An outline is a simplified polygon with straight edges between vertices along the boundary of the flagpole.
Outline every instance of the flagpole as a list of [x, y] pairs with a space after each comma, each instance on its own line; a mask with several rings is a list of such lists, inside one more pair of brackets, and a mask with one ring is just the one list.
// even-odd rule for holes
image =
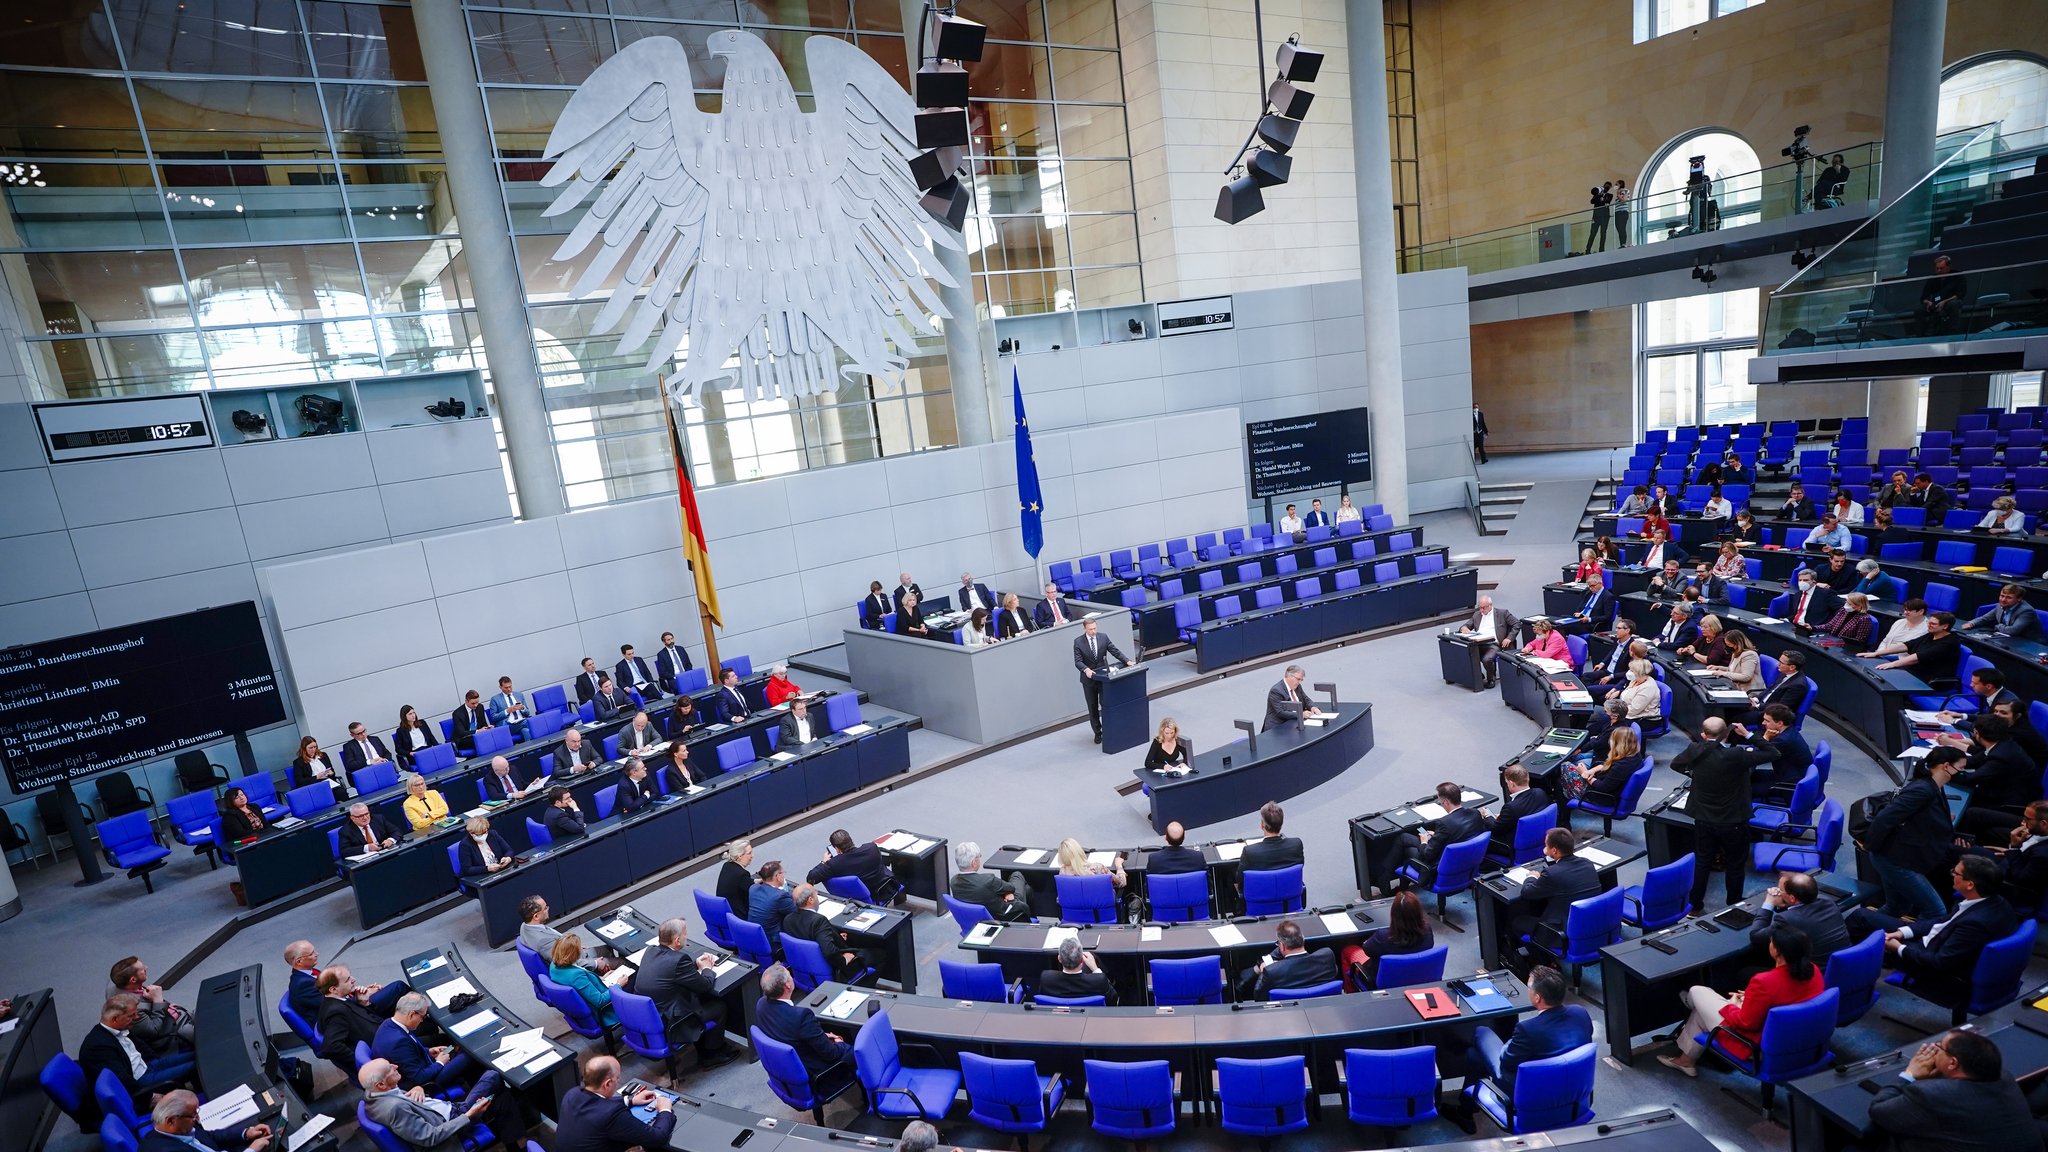
[[[666, 425], [678, 473], [678, 483], [682, 484], [687, 466], [673, 412], [673, 403], [666, 386], [665, 377], [657, 376], [657, 382]], [[707, 673], [714, 687], [721, 681], [722, 667], [709, 610], [700, 596], [698, 600], [700, 625], [705, 647]], [[678, 512], [683, 535], [687, 538], [692, 530], [679, 499]]]

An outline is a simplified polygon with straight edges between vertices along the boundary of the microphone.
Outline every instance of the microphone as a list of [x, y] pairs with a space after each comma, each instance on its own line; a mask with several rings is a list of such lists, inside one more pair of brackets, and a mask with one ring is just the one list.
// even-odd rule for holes
[[1642, 1116], [1612, 1123], [1603, 1123], [1596, 1127], [1597, 1134], [1604, 1136], [1615, 1132], [1648, 1125], [1675, 1118], [1675, 1113], [1669, 1110], [1664, 1110]]

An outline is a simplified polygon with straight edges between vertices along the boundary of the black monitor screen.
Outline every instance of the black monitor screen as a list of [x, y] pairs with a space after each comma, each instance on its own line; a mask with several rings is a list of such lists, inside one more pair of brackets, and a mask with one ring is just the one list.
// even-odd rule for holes
[[1356, 408], [1246, 424], [1247, 451], [1253, 499], [1262, 499], [1306, 491], [1369, 483], [1372, 479], [1368, 409]]

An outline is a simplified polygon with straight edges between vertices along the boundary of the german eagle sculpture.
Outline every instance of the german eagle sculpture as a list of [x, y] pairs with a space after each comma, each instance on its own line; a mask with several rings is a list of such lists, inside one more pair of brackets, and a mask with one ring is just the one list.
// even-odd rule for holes
[[727, 60], [721, 112], [708, 115], [696, 106], [685, 48], [667, 36], [639, 40], [600, 66], [569, 100], [546, 145], [553, 166], [541, 183], [564, 188], [543, 214], [567, 214], [598, 192], [552, 258], [567, 261], [600, 244], [573, 289], [583, 299], [611, 284], [611, 297], [596, 318], [595, 331], [619, 334], [618, 355], [652, 342], [645, 368], [654, 372], [681, 348], [684, 362], [668, 383], [675, 397], [700, 396], [706, 386], [743, 387], [749, 401], [832, 393], [843, 376], [900, 377], [916, 339], [948, 315], [928, 279], [955, 286], [928, 246], [963, 247], [959, 235], [925, 212], [906, 165], [914, 154], [912, 98], [885, 70], [853, 44], [814, 35], [803, 46], [816, 108], [804, 113], [779, 60], [763, 41], [749, 32], [726, 29], [708, 37], [708, 51]]

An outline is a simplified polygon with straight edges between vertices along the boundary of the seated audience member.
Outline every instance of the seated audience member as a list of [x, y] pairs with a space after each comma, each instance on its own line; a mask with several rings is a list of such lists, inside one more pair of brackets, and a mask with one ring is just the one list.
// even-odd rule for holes
[[1610, 536], [1603, 535], [1596, 537], [1593, 547], [1597, 558], [1601, 561], [1603, 569], [1609, 570], [1625, 565], [1623, 546]]
[[170, 1051], [153, 1059], [147, 1058], [129, 1030], [141, 1016], [141, 998], [131, 993], [117, 992], [104, 1001], [97, 1024], [89, 1029], [79, 1048], [77, 1059], [88, 1085], [95, 1083], [101, 1070], [111, 1070], [130, 1096], [139, 1112], [150, 1109], [154, 1092], [192, 1085], [196, 1076], [196, 1059], [191, 1051]]
[[883, 618], [894, 611], [894, 603], [891, 597], [885, 593], [883, 583], [878, 580], [871, 580], [869, 588], [869, 592], [861, 606], [861, 627], [870, 630], [881, 630], [883, 626]]
[[1127, 896], [1128, 876], [1124, 868], [1125, 861], [1122, 854], [1115, 854], [1108, 865], [1093, 862], [1078, 840], [1070, 837], [1061, 840], [1056, 849], [1056, 863], [1059, 875], [1074, 876], [1108, 875], [1111, 879], [1114, 890], [1120, 900]]
[[1753, 775], [1751, 783], [1752, 799], [1762, 800], [1774, 789], [1790, 790], [1800, 782], [1813, 762], [1813, 751], [1800, 732], [1793, 727], [1796, 717], [1787, 705], [1773, 703], [1763, 710], [1757, 730], [1753, 731], [1742, 722], [1732, 722], [1730, 728], [1736, 742], [1759, 748], [1770, 747], [1777, 755], [1770, 763], [1770, 773]]
[[686, 649], [677, 644], [674, 633], [665, 631], [661, 635], [661, 647], [654, 658], [658, 683], [669, 694], [680, 695], [679, 682], [682, 674], [692, 669], [693, 665]]
[[1730, 655], [1724, 627], [1719, 618], [1711, 613], [1699, 617], [1699, 638], [1694, 644], [1677, 650], [1675, 654], [1708, 667], [1725, 666]]
[[596, 742], [586, 742], [581, 731], [575, 728], [570, 728], [563, 731], [563, 744], [554, 754], [556, 771], [575, 775], [584, 773], [603, 762]]
[[660, 781], [663, 789], [670, 795], [681, 795], [699, 783], [695, 769], [689, 763], [689, 744], [681, 740], [673, 741], [668, 749], [669, 757], [662, 767]]
[[811, 1008], [792, 1002], [796, 982], [787, 967], [778, 963], [769, 966], [761, 972], [760, 983], [763, 994], [757, 1006], [758, 1027], [770, 1037], [795, 1049], [806, 1071], [815, 1080], [826, 1073], [851, 1078], [853, 1061], [851, 1046], [825, 1033]]
[[428, 1046], [417, 1034], [432, 1010], [432, 1001], [423, 993], [409, 992], [401, 997], [392, 1016], [380, 1025], [372, 1045], [372, 1055], [397, 1065], [402, 1086], [408, 1090], [419, 1087], [428, 1095], [434, 1095], [467, 1081], [476, 1064], [469, 1055], [444, 1045]]
[[1709, 497], [1700, 514], [1703, 519], [1712, 520], [1726, 520], [1733, 516], [1733, 506], [1723, 493], [1723, 488], [1718, 484], [1711, 488]]
[[1865, 522], [1865, 506], [1855, 500], [1847, 487], [1838, 490], [1828, 506], [1838, 522], [1844, 525], [1859, 525]]
[[399, 723], [395, 733], [395, 744], [398, 761], [402, 769], [411, 770], [414, 755], [424, 749], [436, 746], [442, 742], [432, 726], [426, 723], [414, 707], [408, 704], [401, 707], [399, 718]]
[[138, 957], [130, 956], [117, 961], [110, 969], [109, 980], [115, 991], [137, 996], [137, 1019], [128, 1028], [128, 1034], [149, 1060], [192, 1047], [194, 1036], [193, 1018], [189, 1010], [170, 1002], [159, 985], [150, 983], [148, 966]]
[[896, 630], [898, 634], [926, 638], [930, 638], [930, 630], [924, 619], [920, 604], [920, 598], [913, 593], [905, 596], [897, 616]]
[[2019, 915], [2037, 911], [2048, 896], [2048, 800], [2036, 800], [2026, 807], [2020, 823], [2009, 832], [2001, 845], [1981, 848], [1964, 848], [1963, 852], [1989, 855], [1998, 860], [2004, 868], [2004, 883], [2001, 890]]
[[495, 1070], [488, 1071], [455, 1102], [402, 1089], [402, 1076], [394, 1062], [372, 1058], [355, 1075], [364, 1092], [362, 1107], [369, 1118], [419, 1152], [444, 1152], [461, 1147], [459, 1138], [479, 1123], [488, 1121], [492, 1135], [500, 1137], [493, 1146], [509, 1152], [525, 1152], [524, 1125], [517, 1096]]
[[744, 918], [749, 907], [749, 894], [753, 882], [752, 865], [754, 851], [748, 839], [742, 838], [729, 842], [722, 855], [722, 861], [714, 889], [716, 895], [727, 901], [733, 913]]
[[654, 727], [648, 713], [643, 710], [637, 710], [629, 722], [618, 733], [618, 754], [623, 759], [666, 742], [661, 732]]
[[1241, 869], [1249, 871], [1268, 871], [1303, 864], [1305, 860], [1302, 842], [1297, 838], [1283, 835], [1284, 809], [1276, 802], [1269, 801], [1260, 807], [1261, 839], [1245, 844], [1241, 858]]
[[1759, 653], [1744, 631], [1730, 628], [1724, 635], [1724, 642], [1727, 652], [1725, 663], [1709, 667], [1710, 671], [1727, 681], [1736, 689], [1746, 692], [1760, 692], [1764, 686], [1761, 675]]
[[1718, 546], [1717, 553], [1710, 569], [1711, 574], [1725, 581], [1747, 579], [1747, 566], [1736, 542], [1732, 540], [1724, 540]]
[[1523, 649], [1525, 655], [1570, 664], [1570, 651], [1563, 635], [1546, 619], [1538, 619], [1533, 622], [1533, 635]]
[[785, 751], [798, 749], [825, 735], [822, 727], [810, 715], [805, 701], [798, 697], [792, 700], [789, 711], [782, 717], [780, 724], [779, 749]]
[[1775, 511], [1775, 518], [1782, 521], [1801, 521], [1815, 519], [1815, 508], [1813, 503], [1807, 496], [1802, 483], [1795, 481], [1790, 484], [1787, 497]]
[[[645, 1085], [629, 1096], [619, 1095], [620, 1065], [616, 1058], [599, 1054], [585, 1059], [578, 1085], [566, 1091], [561, 1101], [553, 1146], [554, 1152], [630, 1152], [634, 1149], [659, 1149], [669, 1147], [676, 1120], [672, 1098]], [[643, 1122], [633, 1110], [644, 1107], [652, 1110], [652, 1118]]]
[[618, 1027], [617, 1014], [612, 1004], [610, 989], [604, 980], [582, 965], [584, 952], [579, 935], [572, 932], [564, 934], [555, 942], [549, 955], [549, 978], [576, 993], [603, 1027], [609, 1030]]
[[461, 862], [460, 876], [470, 878], [492, 875], [511, 867], [517, 862], [508, 842], [492, 829], [488, 817], [478, 816], [469, 819], [465, 825], [465, 835], [459, 846], [458, 854]]
[[803, 694], [801, 688], [790, 680], [786, 664], [777, 664], [772, 667], [768, 678], [763, 685], [766, 702], [769, 707], [774, 708]]
[[1842, 606], [1817, 630], [1823, 635], [1839, 639], [1847, 650], [1854, 652], [1862, 650], [1869, 642], [1877, 620], [1870, 612], [1868, 598], [1863, 592], [1852, 591], [1843, 595]]
[[405, 780], [406, 798], [401, 806], [413, 831], [420, 832], [431, 828], [449, 816], [448, 806], [439, 791], [430, 789], [425, 778], [417, 774], [410, 774]]
[[1340, 497], [1340, 503], [1335, 515], [1335, 522], [1340, 525], [1348, 521], [1362, 521], [1363, 517], [1361, 512], [1356, 508], [1348, 494]]
[[1922, 680], [1932, 684], [1938, 681], [1952, 681], [1956, 678], [1961, 654], [1961, 640], [1954, 634], [1955, 616], [1950, 612], [1939, 611], [1928, 614], [1928, 628], [1925, 634], [1906, 643], [1904, 654], [1875, 666], [1880, 669], [1910, 668]]
[[[1567, 797], [1584, 801], [1589, 798], [1605, 806], [1617, 806], [1630, 778], [1641, 769], [1644, 760], [1635, 728], [1624, 723], [1605, 734], [1605, 753], [1593, 761], [1566, 769], [1562, 781]], [[1566, 809], [1563, 814], [1569, 823], [1571, 809]]]
[[2042, 629], [2035, 609], [2024, 600], [2024, 589], [2015, 584], [2006, 584], [2000, 588], [1996, 603], [1983, 613], [1962, 626], [1965, 631], [1987, 629], [1997, 635], [2020, 639], [2037, 640], [2042, 639]]
[[1591, 547], [1581, 549], [1579, 561], [1572, 577], [1573, 582], [1583, 583], [1591, 574], [1604, 574], [1602, 563]]
[[543, 824], [554, 842], [577, 838], [585, 835], [586, 825], [575, 797], [567, 787], [557, 786], [549, 791], [549, 806], [543, 817]]
[[271, 1126], [263, 1123], [228, 1131], [208, 1131], [199, 1127], [199, 1099], [192, 1091], [175, 1089], [160, 1095], [150, 1113], [152, 1124], [137, 1135], [138, 1152], [237, 1152], [265, 1152], [273, 1143]]
[[609, 678], [607, 674], [599, 670], [594, 658], [587, 656], [581, 659], [579, 674], [576, 681], [578, 704], [590, 702], [595, 699], [604, 684]]
[[679, 740], [706, 723], [704, 715], [697, 712], [694, 701], [691, 697], [684, 695], [677, 698], [668, 717], [667, 726], [673, 738]]
[[2008, 834], [2027, 804], [2039, 794], [2040, 769], [2011, 738], [2010, 723], [1995, 715], [1979, 715], [1973, 726], [1967, 763], [1954, 779], [1954, 785], [1970, 789], [1970, 802], [1957, 826], [1959, 831], [1977, 837], [1981, 843], [1994, 843]]
[[1692, 575], [1684, 582], [1682, 591], [1696, 594], [1700, 602], [1727, 603], [1727, 580], [1715, 574], [1711, 565], [1705, 561], [1695, 562]]
[[1948, 1152], [1961, 1149], [2031, 1152], [2043, 1143], [2028, 1097], [2004, 1070], [2000, 1046], [1981, 1032], [1952, 1030], [1920, 1047], [1897, 1081], [1886, 1076], [1868, 1104], [1871, 1133], [1896, 1152]]
[[370, 1007], [363, 989], [357, 986], [349, 969], [341, 965], [332, 965], [322, 971], [315, 982], [315, 987], [321, 997], [317, 1018], [312, 1021], [321, 1038], [320, 1055], [345, 1072], [351, 1072], [356, 1068], [355, 1049], [357, 1043], [372, 1044], [385, 1018]]
[[1502, 769], [1504, 795], [1501, 815], [1495, 819], [1493, 830], [1493, 849], [1503, 856], [1512, 851], [1517, 827], [1522, 819], [1539, 811], [1553, 801], [1542, 791], [1531, 787], [1528, 771], [1518, 762], [1513, 762]]
[[1624, 501], [1619, 510], [1618, 516], [1632, 518], [1644, 516], [1655, 506], [1647, 485], [1636, 485], [1631, 493]]
[[1145, 763], [1147, 771], [1158, 771], [1171, 768], [1183, 768], [1187, 766], [1192, 755], [1192, 746], [1181, 734], [1175, 720], [1169, 717], [1162, 720], [1155, 738], [1148, 747]]
[[1273, 990], [1310, 988], [1340, 980], [1340, 973], [1335, 955], [1326, 949], [1308, 950], [1300, 925], [1295, 920], [1285, 919], [1276, 926], [1276, 949], [1261, 958], [1256, 966], [1241, 975], [1240, 984], [1244, 999], [1270, 1000]]
[[718, 956], [710, 952], [693, 957], [687, 950], [687, 921], [673, 917], [659, 925], [656, 945], [647, 951], [634, 981], [634, 991], [651, 999], [664, 1022], [670, 1043], [696, 1045], [699, 1070], [721, 1066], [736, 1056], [728, 1040], [726, 1003], [715, 991]]
[[1029, 619], [1021, 608], [1021, 603], [1016, 593], [1006, 593], [1002, 595], [1001, 609], [997, 617], [996, 634], [998, 640], [1005, 640], [1033, 630]]
[[1839, 594], [1853, 589], [1862, 577], [1857, 568], [1849, 564], [1847, 553], [1835, 548], [1829, 552], [1826, 564], [1818, 569], [1817, 578], [1829, 590]]
[[510, 726], [516, 740], [523, 741], [527, 739], [530, 708], [523, 695], [515, 690], [511, 676], [501, 676], [498, 681], [498, 692], [491, 697], [486, 706], [486, 712], [492, 726]]
[[399, 833], [380, 817], [373, 815], [368, 805], [359, 801], [350, 805], [346, 820], [338, 830], [340, 850], [343, 857], [351, 857], [369, 855], [396, 847], [399, 841]]
[[727, 667], [722, 673], [721, 685], [715, 700], [719, 720], [730, 725], [744, 721], [750, 712], [747, 700], [737, 670]]
[[1678, 1056], [1658, 1055], [1659, 1063], [1696, 1078], [1698, 1058], [1706, 1046], [1696, 1038], [1724, 1027], [1735, 1039], [1723, 1040], [1737, 1051], [1752, 1051], [1759, 1042], [1769, 1009], [1806, 1002], [1826, 990], [1821, 968], [1812, 961], [1810, 945], [1805, 933], [1796, 926], [1780, 922], [1769, 929], [1767, 936], [1773, 967], [1753, 977], [1741, 993], [1728, 997], [1702, 985], [1696, 985], [1680, 995], [1692, 1013], [1677, 1033]]
[[1590, 654], [1581, 671], [1581, 680], [1596, 703], [1617, 692], [1625, 685], [1627, 664], [1633, 659], [1648, 657], [1649, 642], [1637, 637], [1632, 622], [1623, 616], [1615, 621], [1612, 646], [1605, 657], [1595, 661]]
[[1841, 523], [1831, 512], [1822, 516], [1821, 525], [1809, 535], [1804, 547], [1811, 551], [1846, 550], [1853, 545], [1852, 535], [1847, 526]]
[[1523, 883], [1520, 894], [1511, 907], [1508, 929], [1512, 938], [1528, 937], [1539, 943], [1546, 942], [1541, 927], [1555, 930], [1547, 942], [1554, 945], [1561, 940], [1571, 902], [1599, 893], [1600, 887], [1597, 869], [1591, 861], [1575, 855], [1576, 840], [1568, 829], [1554, 828], [1545, 834], [1543, 854], [1548, 863], [1547, 867]]
[[1813, 681], [1803, 673], [1805, 655], [1797, 650], [1788, 648], [1776, 657], [1778, 677], [1768, 690], [1761, 693], [1752, 693], [1753, 711], [1741, 717], [1743, 723], [1752, 724], [1760, 722], [1763, 708], [1775, 703], [1783, 704], [1794, 712], [1796, 718], [1805, 701]]
[[962, 902], [980, 905], [998, 922], [1031, 920], [1028, 883], [1021, 873], [1013, 873], [1008, 878], [981, 871], [982, 857], [978, 844], [972, 841], [961, 841], [954, 846], [955, 871], [950, 883], [951, 897]]
[[856, 842], [846, 828], [832, 830], [828, 838], [829, 847], [818, 864], [811, 869], [806, 878], [811, 885], [823, 885], [833, 877], [843, 876], [855, 878], [865, 886], [873, 899], [884, 904], [901, 903], [903, 890], [877, 844], [869, 841]]
[[[1971, 712], [1944, 708], [1938, 713], [1943, 723], [1956, 726], [1967, 732], [1974, 724], [1976, 718], [1991, 711], [1997, 704], [2017, 700], [2017, 694], [2005, 687], [2004, 675], [1994, 667], [1982, 666], [1973, 670], [1969, 678], [1968, 691], [1976, 706]], [[1968, 744], [1959, 745], [1968, 749]]]
[[1146, 855], [1146, 869], [1148, 876], [1183, 874], [1207, 870], [1206, 860], [1201, 850], [1184, 846], [1185, 828], [1178, 820], [1169, 823], [1165, 831], [1166, 846]]
[[1871, 527], [1874, 534], [1881, 539], [1885, 537], [1894, 526], [1894, 513], [1892, 509], [1887, 507], [1879, 507], [1871, 516]]
[[911, 576], [908, 572], [901, 572], [899, 576], [899, 584], [892, 594], [895, 610], [900, 613], [905, 599], [912, 594], [923, 600], [922, 588]]
[[1407, 881], [1396, 873], [1412, 860], [1416, 865], [1416, 885], [1427, 888], [1433, 880], [1439, 861], [1448, 846], [1494, 831], [1494, 821], [1484, 809], [1464, 806], [1462, 785], [1444, 780], [1435, 789], [1435, 803], [1446, 812], [1428, 828], [1416, 833], [1404, 833], [1389, 840], [1375, 877], [1375, 887], [1387, 891]]
[[1905, 471], [1893, 471], [1887, 484], [1876, 493], [1876, 502], [1880, 509], [1889, 509], [1900, 506], [1911, 506], [1911, 496], [1910, 479]]
[[292, 762], [289, 769], [289, 778], [293, 788], [305, 787], [315, 783], [327, 783], [332, 790], [334, 804], [344, 803], [349, 795], [348, 787], [336, 771], [330, 758], [320, 748], [315, 738], [308, 736], [300, 740], [298, 756]]
[[1741, 545], [1752, 545], [1762, 543], [1762, 529], [1756, 522], [1753, 514], [1747, 506], [1737, 510], [1733, 520], [1725, 530], [1732, 538], [1731, 542]]
[[1058, 584], [1048, 581], [1043, 588], [1043, 599], [1033, 610], [1035, 628], [1040, 630], [1070, 621], [1076, 618], [1072, 609], [1067, 605]]
[[473, 752], [473, 737], [476, 732], [492, 727], [486, 710], [482, 703], [480, 693], [473, 689], [466, 691], [463, 704], [451, 712], [452, 738], [459, 751]]
[[[291, 1006], [304, 1020], [312, 1021], [317, 1018], [321, 1005], [321, 994], [317, 988], [317, 978], [321, 970], [318, 950], [309, 940], [300, 939], [288, 943], [281, 954], [288, 968], [288, 996]], [[364, 998], [367, 1005], [381, 1017], [388, 1017], [394, 1012], [399, 999], [411, 990], [403, 980], [382, 984], [358, 985], [358, 995]]]
[[1819, 630], [1834, 613], [1834, 594], [1811, 568], [1803, 568], [1797, 573], [1794, 585], [1790, 592], [1791, 601], [1786, 615], [1797, 631], [1804, 633]]
[[1666, 622], [1656, 634], [1654, 643], [1660, 651], [1674, 652], [1689, 648], [1698, 641], [1699, 627], [1688, 604], [1682, 602], [1673, 605], [1669, 611]]
[[661, 699], [664, 694], [645, 659], [637, 656], [634, 645], [627, 643], [620, 646], [621, 658], [614, 667], [614, 677], [621, 689], [636, 693], [644, 700]]
[[1614, 596], [1606, 590], [1603, 578], [1595, 576], [1587, 579], [1587, 599], [1578, 611], [1550, 622], [1559, 627], [1585, 627], [1598, 631], [1609, 627], [1616, 611]]
[[[1618, 728], [1625, 728], [1630, 725], [1626, 717], [1627, 708], [1617, 693], [1607, 698], [1588, 720], [1586, 728], [1587, 738], [1580, 751], [1565, 762], [1568, 768], [1577, 768], [1605, 759], [1611, 735]], [[1576, 795], [1566, 780], [1565, 785], [1569, 795]]]
[[2015, 497], [2001, 496], [1994, 499], [1991, 507], [1974, 527], [1978, 530], [1993, 535], [2022, 535], [2025, 531], [2025, 514], [2017, 509]]
[[748, 908], [745, 918], [763, 928], [773, 944], [779, 945], [777, 938], [782, 930], [784, 918], [795, 907], [792, 895], [787, 887], [785, 870], [781, 860], [770, 860], [758, 869], [749, 891]]
[[1918, 597], [1912, 597], [1902, 602], [1900, 619], [1894, 622], [1876, 646], [1857, 655], [1866, 658], [1876, 658], [1906, 651], [1907, 642], [1926, 634], [1928, 630], [1928, 608], [1924, 600]]
[[1656, 511], [1659, 519], [1678, 517], [1683, 513], [1682, 502], [1676, 493], [1672, 492], [1669, 486], [1661, 483], [1655, 485], [1653, 493], [1657, 507]]
[[[1479, 1028], [1466, 1054], [1466, 1077], [1470, 1083], [1484, 1077], [1498, 1082], [1503, 1095], [1511, 1096], [1517, 1070], [1525, 1063], [1563, 1055], [1593, 1041], [1592, 1021], [1585, 1007], [1563, 1003], [1568, 988], [1563, 976], [1554, 968], [1539, 965], [1531, 970], [1528, 981], [1531, 1007], [1537, 1011], [1518, 1020], [1510, 1038], [1504, 1042], [1492, 1028]], [[1468, 1099], [1460, 1092], [1461, 1105], [1449, 1117], [1469, 1135], [1476, 1131]]]
[[614, 685], [608, 674], [599, 673], [599, 687], [592, 701], [595, 720], [600, 723], [608, 722], [621, 714], [637, 707], [629, 694]]
[[818, 945], [822, 956], [831, 969], [833, 979], [843, 981], [849, 979], [867, 965], [860, 950], [853, 947], [846, 935], [833, 926], [830, 920], [818, 910], [821, 902], [818, 888], [810, 883], [797, 884], [791, 896], [793, 905], [784, 917], [781, 929], [781, 938], [795, 937], [809, 940]]
[[1359, 972], [1364, 988], [1377, 988], [1381, 961], [1385, 956], [1408, 955], [1427, 951], [1435, 947], [1433, 934], [1420, 899], [1414, 892], [1405, 890], [1396, 894], [1388, 908], [1388, 925], [1371, 933], [1361, 946], [1364, 956], [1359, 966]]
[[1666, 556], [1660, 570], [1650, 578], [1647, 588], [1651, 596], [1658, 598], [1673, 598], [1679, 595], [1686, 582], [1679, 560], [1674, 557]]
[[[1491, 687], [1497, 677], [1497, 660], [1502, 649], [1511, 650], [1519, 646], [1519, 621], [1510, 611], [1497, 607], [1491, 596], [1481, 593], [1473, 612], [1458, 634], [1485, 644], [1481, 659], [1483, 687]], [[1596, 563], [1594, 575], [1598, 574]]]
[[[549, 962], [556, 942], [564, 935], [546, 924], [552, 912], [544, 897], [530, 894], [521, 900], [518, 909], [521, 922], [517, 939], [537, 954], [544, 965]], [[586, 953], [578, 964], [602, 976], [617, 966], [610, 957]]]
[[1639, 724], [1662, 718], [1662, 694], [1653, 675], [1653, 664], [1648, 658], [1630, 661], [1628, 683], [1622, 690], [1619, 697], [1625, 709], [1626, 718]]
[[1892, 590], [1893, 580], [1882, 571], [1882, 567], [1876, 559], [1866, 558], [1857, 562], [1854, 569], [1857, 578], [1846, 591], [1859, 592], [1870, 598], [1885, 599]]
[[1991, 713], [2007, 721], [2011, 731], [2011, 737], [2036, 767], [2048, 768], [2048, 741], [2031, 723], [2029, 702], [2008, 694], [2010, 698], [2001, 699], [1989, 706]]
[[516, 774], [509, 759], [502, 755], [495, 755], [490, 762], [489, 769], [479, 780], [481, 797], [484, 802], [508, 802], [523, 798], [531, 792], [539, 789], [546, 777], [538, 778], [533, 784], [523, 785]]
[[1083, 950], [1078, 939], [1070, 936], [1062, 940], [1055, 954], [1056, 967], [1043, 970], [1037, 978], [1033, 991], [1035, 995], [1072, 999], [1100, 996], [1108, 1004], [1116, 1003], [1116, 990], [1105, 974], [1100, 972], [1093, 954]]
[[[1947, 1006], [1966, 1002], [1976, 961], [1986, 946], [2012, 934], [2019, 927], [2015, 911], [2000, 892], [2003, 876], [1997, 863], [1984, 855], [1963, 855], [1952, 866], [1953, 887], [1961, 902], [1945, 919], [1907, 923], [1891, 920], [1885, 943], [1887, 963], [1907, 975], [1909, 988], [1925, 998]], [[1889, 919], [1865, 910], [1869, 922], [1882, 923]]]
[[381, 737], [369, 733], [365, 725], [359, 721], [351, 721], [348, 726], [349, 739], [342, 745], [340, 752], [343, 769], [352, 782], [355, 774], [370, 765], [389, 762], [392, 758]]
[[1809, 873], [1785, 871], [1779, 874], [1778, 883], [1765, 894], [1750, 933], [1751, 942], [1760, 946], [1768, 943], [1773, 926], [1791, 926], [1805, 934], [1813, 962], [1824, 965], [1834, 953], [1855, 943], [1843, 914], [1833, 897], [1821, 892], [1817, 881]]
[[1306, 524], [1300, 516], [1296, 504], [1288, 503], [1277, 525], [1279, 532], [1292, 538], [1298, 543], [1304, 541]]

